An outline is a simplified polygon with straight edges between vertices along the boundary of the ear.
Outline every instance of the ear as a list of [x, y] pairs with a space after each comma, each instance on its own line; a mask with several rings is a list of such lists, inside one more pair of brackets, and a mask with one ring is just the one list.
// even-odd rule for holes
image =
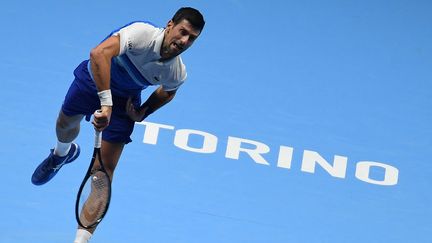
[[174, 22], [171, 20], [169, 20], [167, 24], [166, 29], [170, 29], [174, 26]]

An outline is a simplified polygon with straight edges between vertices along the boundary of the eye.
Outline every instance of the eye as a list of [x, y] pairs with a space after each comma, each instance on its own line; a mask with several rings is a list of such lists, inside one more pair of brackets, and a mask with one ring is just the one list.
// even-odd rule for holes
[[181, 29], [180, 32], [180, 34], [184, 36], [189, 34], [188, 31], [184, 30], [186, 29]]
[[196, 41], [194, 40], [198, 37], [197, 36], [193, 34], [189, 31], [186, 29], [183, 28], [179, 29], [179, 34], [182, 36], [187, 36], [189, 41], [191, 42]]
[[189, 39], [191, 42], [195, 41], [195, 40], [197, 37], [193, 35], [191, 35], [190, 34]]

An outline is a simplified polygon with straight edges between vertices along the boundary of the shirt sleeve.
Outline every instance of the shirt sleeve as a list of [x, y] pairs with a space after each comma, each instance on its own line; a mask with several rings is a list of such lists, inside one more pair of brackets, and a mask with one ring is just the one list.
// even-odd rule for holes
[[185, 82], [183, 81], [179, 82], [178, 82], [174, 84], [164, 84], [162, 85], [162, 89], [165, 91], [173, 91], [178, 90], [180, 86]]
[[135, 50], [148, 48], [150, 45], [153, 38], [152, 38], [155, 33], [156, 29], [155, 27], [149, 24], [142, 22], [136, 22], [128, 25], [122, 28], [118, 31], [113, 33], [113, 36], [120, 36], [120, 51], [119, 56], [127, 52], [132, 52]]
[[178, 89], [185, 81], [187, 77], [187, 74], [185, 65], [180, 60], [179, 67], [174, 73], [174, 79], [167, 82], [164, 82], [162, 85], [163, 90], [166, 91], [174, 91]]

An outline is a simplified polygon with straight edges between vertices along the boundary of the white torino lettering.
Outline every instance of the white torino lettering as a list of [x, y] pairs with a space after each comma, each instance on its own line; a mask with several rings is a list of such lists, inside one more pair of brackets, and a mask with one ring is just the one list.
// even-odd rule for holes
[[[357, 163], [356, 167], [356, 171], [355, 175], [359, 180], [373, 184], [389, 186], [396, 185], [398, 181], [398, 176], [399, 172], [398, 169], [392, 166], [385, 164], [377, 162], [367, 161], [361, 161]], [[375, 180], [370, 178], [370, 168], [372, 167], [379, 167], [384, 169], [385, 170], [384, 179], [380, 181], [381, 180]]]
[[[365, 161], [361, 161], [356, 164], [355, 177], [361, 181], [372, 184], [386, 186], [392, 186], [398, 183], [399, 170], [393, 166], [379, 162]], [[179, 129], [175, 132], [174, 145], [179, 148], [188, 151], [198, 153], [213, 153], [217, 151], [218, 139], [215, 135], [201, 131], [189, 129]], [[247, 155], [256, 163], [266, 165], [271, 165], [262, 155], [270, 153], [270, 147], [263, 143], [247, 139], [229, 136], [228, 138], [225, 157], [231, 159], [239, 160], [241, 152]], [[322, 168], [330, 175], [342, 179], [346, 177], [348, 158], [344, 156], [335, 155], [333, 159], [333, 165], [328, 162], [317, 152], [308, 150], [304, 150], [301, 166], [301, 171], [314, 174], [317, 163]], [[161, 129], [174, 130], [174, 126], [159, 124], [144, 121], [136, 124], [145, 125], [143, 143], [155, 145], [157, 144], [159, 133]], [[292, 161], [294, 148], [280, 145], [277, 163], [277, 168], [290, 169]], [[384, 178], [380, 180], [370, 178], [370, 171], [372, 167], [376, 167], [384, 169]], [[202, 145], [195, 147], [189, 146], [189, 140], [191, 135], [197, 135], [203, 138]]]
[[[244, 152], [246, 153], [257, 163], [265, 165], [269, 165], [269, 164], [264, 158], [261, 154], [269, 153], [270, 149], [266, 144], [265, 144], [251, 140], [234, 137], [228, 137], [228, 142], [227, 146], [226, 155], [224, 155], [228, 158], [235, 159], [239, 159], [240, 153], [240, 152]], [[253, 149], [242, 148], [241, 144], [246, 144], [244, 143], [249, 144], [255, 146], [255, 148]]]
[[[174, 141], [174, 145], [184, 150], [199, 153], [213, 153], [216, 151], [217, 147], [217, 137], [212, 134], [200, 131], [188, 129], [180, 129], [176, 131], [176, 133]], [[203, 137], [203, 143], [201, 147], [199, 148], [195, 148], [188, 146], [189, 136], [192, 134], [198, 135]]]
[[347, 157], [346, 157], [335, 155], [333, 165], [331, 165], [322, 157], [316, 152], [314, 151], [305, 150], [303, 156], [302, 165], [301, 170], [305, 172], [314, 173], [315, 171], [315, 166], [317, 163], [331, 175], [331, 176], [341, 178], [345, 178], [346, 171], [347, 165]]
[[157, 144], [157, 141], [159, 133], [160, 128], [162, 128], [172, 130], [174, 129], [174, 126], [160, 124], [143, 121], [144, 122], [137, 123], [145, 126], [144, 136], [143, 139], [143, 143], [155, 145]]
[[292, 158], [293, 154], [293, 149], [292, 147], [280, 146], [278, 158], [277, 166], [281, 168], [283, 168], [290, 169], [291, 167]]

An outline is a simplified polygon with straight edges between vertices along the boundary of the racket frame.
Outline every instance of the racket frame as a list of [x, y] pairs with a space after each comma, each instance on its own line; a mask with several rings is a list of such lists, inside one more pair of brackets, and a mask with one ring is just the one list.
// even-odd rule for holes
[[[89, 229], [93, 228], [99, 224], [107, 213], [109, 207], [111, 196], [111, 180], [108, 174], [105, 169], [102, 159], [101, 154], [101, 144], [102, 132], [95, 130], [95, 142], [94, 149], [92, 157], [91, 162], [84, 178], [79, 188], [77, 195], [75, 206], [75, 216], [78, 223], [81, 228]], [[85, 225], [81, 222], [80, 217], [80, 198], [84, 188], [87, 181], [92, 175], [94, 171], [93, 167], [97, 158], [99, 159], [99, 164], [100, 168], [96, 171], [100, 171], [106, 174], [109, 182], [108, 187], [108, 196], [106, 205], [104, 211], [100, 217], [93, 223], [89, 225]]]

